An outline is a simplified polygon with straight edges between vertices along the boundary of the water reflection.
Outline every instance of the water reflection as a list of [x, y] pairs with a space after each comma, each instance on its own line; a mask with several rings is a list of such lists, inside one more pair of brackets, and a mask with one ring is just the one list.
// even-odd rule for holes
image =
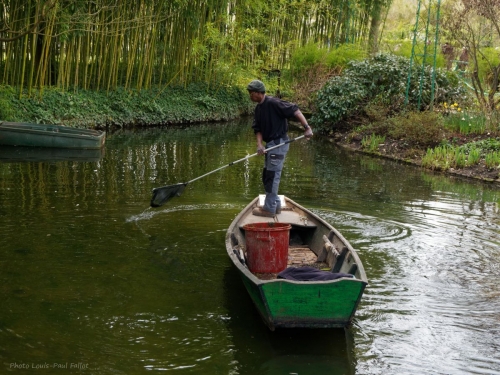
[[283, 176], [281, 191], [320, 215], [340, 230], [358, 251], [370, 280], [350, 330], [271, 332], [262, 323], [224, 249], [225, 231], [234, 218], [261, 190], [262, 159], [253, 158], [190, 184], [181, 196], [154, 210], [148, 207], [153, 187], [187, 181], [254, 152], [255, 142], [248, 121], [197, 127], [122, 131], [108, 136], [105, 156], [97, 161], [19, 162], [0, 163], [0, 300], [0, 356], [7, 372], [11, 362], [26, 363], [85, 362], [98, 374], [129, 374], [152, 370], [197, 374], [311, 374], [419, 374], [499, 374], [500, 259], [499, 189], [494, 186], [465, 181], [425, 172], [420, 169], [348, 152], [320, 139], [292, 143]]
[[272, 332], [265, 326], [253, 305], [245, 289], [237, 272], [231, 267], [224, 272], [224, 302], [230, 317], [227, 321], [228, 329], [234, 343], [234, 373], [241, 374], [263, 374], [267, 375], [286, 374], [353, 374], [354, 361], [353, 356], [353, 341], [349, 331], [341, 329], [313, 330], [308, 329], [278, 330]]
[[89, 162], [96, 162], [103, 158], [105, 154], [105, 148], [97, 149], [67, 149], [59, 148], [37, 147], [29, 147], [7, 146], [0, 147], [0, 162], [55, 162], [66, 161]]

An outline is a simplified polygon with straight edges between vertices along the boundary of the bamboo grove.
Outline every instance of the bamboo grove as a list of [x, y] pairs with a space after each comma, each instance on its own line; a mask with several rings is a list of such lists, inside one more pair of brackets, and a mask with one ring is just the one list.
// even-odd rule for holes
[[281, 69], [287, 66], [291, 53], [298, 47], [312, 42], [324, 47], [333, 48], [342, 43], [364, 43], [370, 32], [371, 11], [380, 7], [381, 0], [144, 0], [128, 1], [106, 0], [4, 0], [0, 5], [0, 84], [13, 86], [30, 94], [32, 90], [54, 85], [62, 89], [112, 90], [118, 87], [140, 90], [174, 84], [184, 85], [196, 81], [229, 84], [235, 80], [238, 71], [250, 71], [261, 68], [270, 69]]

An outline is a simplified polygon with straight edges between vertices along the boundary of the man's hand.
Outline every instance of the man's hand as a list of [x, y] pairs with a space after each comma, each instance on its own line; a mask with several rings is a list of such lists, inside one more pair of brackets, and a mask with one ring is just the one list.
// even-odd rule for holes
[[311, 127], [309, 127], [305, 130], [304, 135], [305, 137], [309, 139], [310, 138], [314, 135], [313, 134]]
[[264, 155], [265, 153], [265, 148], [262, 144], [258, 144], [260, 145], [257, 145], [257, 151], [258, 155]]

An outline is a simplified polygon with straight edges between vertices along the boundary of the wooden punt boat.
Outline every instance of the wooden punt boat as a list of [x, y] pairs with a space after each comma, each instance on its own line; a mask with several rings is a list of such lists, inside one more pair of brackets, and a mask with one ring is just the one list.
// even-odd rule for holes
[[99, 149], [105, 144], [105, 132], [89, 129], [80, 129], [57, 125], [49, 125], [11, 122], [0, 122], [0, 145], [17, 146], [46, 147], [76, 149]]
[[[332, 226], [315, 214], [285, 196], [281, 196], [282, 211], [274, 219], [252, 215], [252, 209], [262, 205], [264, 196], [259, 196], [240, 212], [231, 224], [226, 233], [226, 248], [229, 256], [235, 265], [252, 300], [269, 329], [302, 327], [311, 328], [333, 328], [348, 327], [351, 323], [367, 283], [367, 278], [362, 264], [356, 252], [346, 239]], [[281, 273], [256, 273], [250, 271], [247, 244], [248, 230], [253, 224], [267, 222], [290, 223], [288, 258], [285, 267], [287, 271], [298, 271], [315, 268], [323, 276], [329, 277], [333, 274], [340, 278], [324, 281], [300, 281], [281, 278]]]

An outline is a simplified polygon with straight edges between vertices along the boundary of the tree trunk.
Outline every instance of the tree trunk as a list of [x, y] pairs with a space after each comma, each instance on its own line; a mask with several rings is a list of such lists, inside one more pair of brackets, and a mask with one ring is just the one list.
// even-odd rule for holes
[[378, 39], [380, 26], [382, 22], [382, 15], [383, 5], [381, 0], [374, 0], [371, 12], [371, 20], [368, 41], [368, 50], [371, 55], [378, 53]]

